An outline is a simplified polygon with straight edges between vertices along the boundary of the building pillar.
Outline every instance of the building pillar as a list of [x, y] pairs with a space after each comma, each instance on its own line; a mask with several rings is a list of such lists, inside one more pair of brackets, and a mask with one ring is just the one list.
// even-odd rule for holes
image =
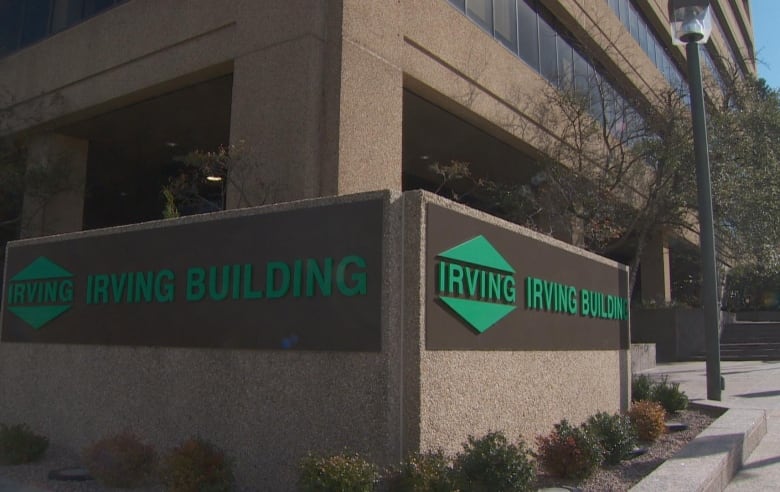
[[403, 78], [398, 59], [401, 55], [400, 4], [376, 0], [346, 1], [308, 5], [301, 13], [296, 12], [294, 3], [287, 4], [291, 18], [320, 16], [295, 37], [261, 47], [234, 60], [230, 141], [234, 155], [233, 172], [227, 183], [227, 208], [233, 208], [282, 201], [383, 189], [401, 190], [402, 169], [401, 134]]
[[47, 134], [33, 137], [28, 141], [27, 148], [26, 182], [20, 235], [24, 238], [78, 231], [82, 230], [84, 202], [84, 185], [86, 178], [88, 147], [88, 141], [59, 134]]
[[645, 247], [640, 259], [641, 271], [641, 284], [642, 300], [646, 302], [651, 302], [665, 304], [671, 302], [671, 291], [670, 268], [669, 251], [667, 239], [663, 233], [658, 233], [651, 236]]

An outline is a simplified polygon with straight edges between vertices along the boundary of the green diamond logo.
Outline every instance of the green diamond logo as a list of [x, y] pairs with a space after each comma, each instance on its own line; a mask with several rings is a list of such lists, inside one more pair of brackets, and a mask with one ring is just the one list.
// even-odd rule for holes
[[459, 317], [479, 333], [483, 333], [515, 309], [516, 293], [515, 270], [501, 255], [484, 236], [480, 235], [445, 251], [437, 255], [437, 284], [438, 299]]
[[36, 330], [42, 327], [67, 311], [72, 307], [73, 295], [73, 275], [65, 269], [45, 257], [39, 257], [11, 278], [8, 286], [6, 303], [8, 310]]

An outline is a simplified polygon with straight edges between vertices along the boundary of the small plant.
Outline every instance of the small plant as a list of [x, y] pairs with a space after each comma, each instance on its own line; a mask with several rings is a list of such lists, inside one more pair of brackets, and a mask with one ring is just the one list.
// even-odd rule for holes
[[232, 490], [234, 482], [232, 464], [223, 451], [208, 441], [198, 438], [191, 438], [169, 452], [162, 460], [160, 471], [160, 479], [170, 492], [223, 492]]
[[604, 462], [611, 465], [618, 464], [631, 451], [636, 447], [638, 439], [636, 431], [632, 425], [628, 416], [622, 416], [618, 414], [610, 415], [605, 412], [600, 412], [588, 418], [585, 424], [586, 430], [597, 438], [604, 452]]
[[469, 436], [467, 442], [463, 444], [463, 452], [456, 456], [454, 464], [455, 485], [461, 490], [475, 492], [522, 491], [531, 490], [531, 485], [536, 476], [533, 464], [530, 458], [531, 453], [521, 440], [517, 445], [509, 443], [502, 432], [491, 432], [479, 439]]
[[301, 460], [300, 467], [299, 487], [304, 492], [371, 492], [379, 478], [379, 474], [376, 466], [368, 462], [358, 454], [345, 452], [340, 454], [324, 457], [317, 457], [310, 454]]
[[19, 424], [11, 426], [0, 424], [0, 464], [7, 465], [12, 465], [28, 463], [39, 460], [44, 454], [48, 447], [49, 442], [47, 438], [36, 434], [25, 424]]
[[537, 458], [541, 466], [552, 475], [563, 478], [582, 479], [587, 478], [596, 470], [603, 460], [603, 450], [600, 445], [598, 439], [594, 436], [584, 427], [573, 427], [566, 420], [562, 420], [547, 437], [541, 436], [537, 437], [538, 452]]
[[452, 470], [448, 459], [441, 449], [424, 453], [416, 453], [409, 456], [397, 467], [391, 468], [385, 476], [389, 492], [451, 492], [454, 488], [452, 481]]
[[641, 374], [633, 377], [632, 380], [632, 395], [631, 397], [632, 401], [652, 400], [652, 394], [653, 380], [647, 375]]
[[665, 376], [664, 379], [653, 386], [652, 391], [652, 400], [661, 404], [666, 411], [671, 414], [687, 408], [688, 404], [688, 398], [686, 394], [679, 389], [679, 383], [669, 383]]
[[655, 441], [659, 436], [665, 432], [665, 413], [664, 409], [658, 402], [650, 401], [640, 401], [634, 402], [629, 412], [629, 417], [640, 439], [644, 441]]
[[138, 437], [128, 431], [99, 440], [88, 447], [84, 450], [84, 464], [91, 475], [104, 486], [120, 488], [134, 488], [150, 483], [154, 476], [157, 463], [157, 455], [152, 446], [142, 443]]

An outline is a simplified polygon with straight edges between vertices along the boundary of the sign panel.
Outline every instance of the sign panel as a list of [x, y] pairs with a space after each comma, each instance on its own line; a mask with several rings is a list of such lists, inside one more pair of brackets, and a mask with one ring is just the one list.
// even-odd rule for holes
[[371, 351], [380, 351], [383, 200], [379, 199], [272, 213], [232, 217], [111, 233], [67, 235], [52, 242], [11, 243], [8, 248], [3, 305], [2, 341], [118, 345]]
[[426, 273], [426, 348], [433, 350], [612, 350], [629, 349], [628, 320], [628, 275], [626, 271], [433, 204], [427, 204]]

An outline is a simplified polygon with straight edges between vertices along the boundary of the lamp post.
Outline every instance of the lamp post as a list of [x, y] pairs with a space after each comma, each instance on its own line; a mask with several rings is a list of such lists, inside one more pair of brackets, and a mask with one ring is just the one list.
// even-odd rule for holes
[[707, 387], [707, 398], [711, 400], [721, 400], [722, 381], [720, 372], [719, 311], [717, 289], [717, 271], [715, 247], [710, 172], [704, 103], [699, 52], [699, 45], [707, 43], [712, 27], [709, 0], [669, 0], [669, 14], [672, 36], [674, 44], [686, 46], [693, 127], [699, 215], [700, 243], [702, 254], [702, 285], [701, 294], [704, 313], [705, 329]]

